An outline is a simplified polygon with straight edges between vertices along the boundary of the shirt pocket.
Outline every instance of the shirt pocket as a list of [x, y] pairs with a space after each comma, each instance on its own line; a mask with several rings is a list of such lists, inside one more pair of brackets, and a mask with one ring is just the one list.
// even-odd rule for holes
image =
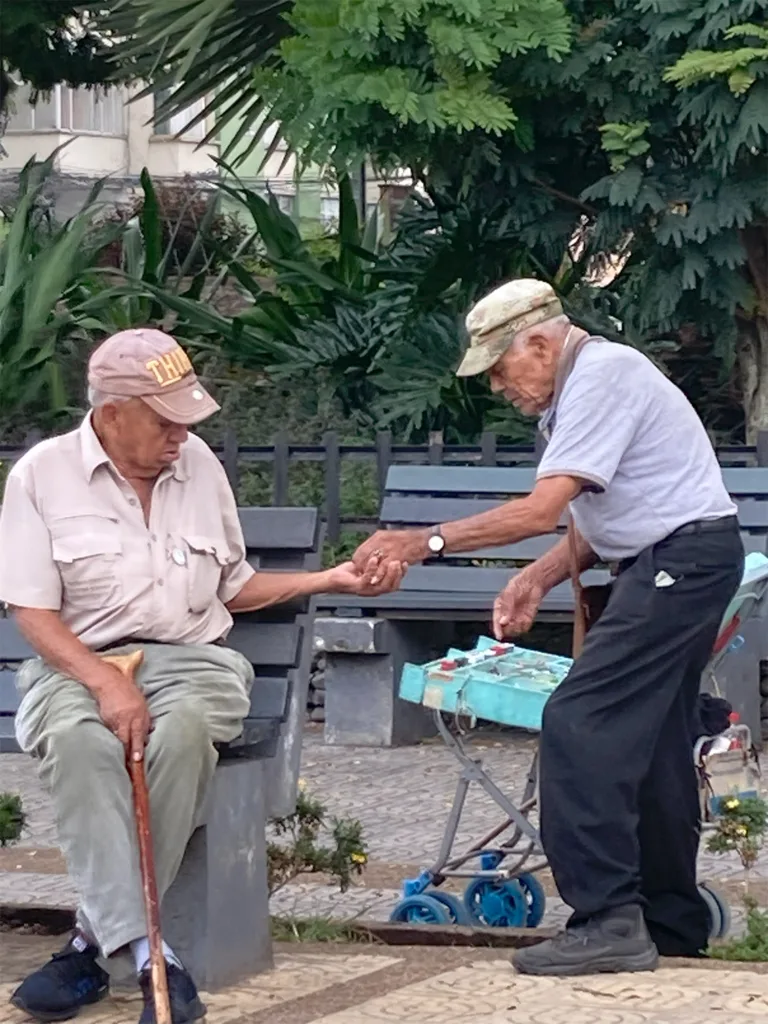
[[122, 595], [122, 559], [123, 547], [118, 520], [96, 514], [80, 514], [54, 520], [49, 523], [52, 545], [52, 556], [58, 567], [63, 586], [63, 602], [73, 607], [93, 609], [117, 603]]
[[224, 569], [229, 564], [230, 554], [229, 546], [223, 538], [201, 535], [185, 534], [183, 539], [187, 552], [188, 586], [188, 603], [190, 611], [194, 613], [201, 613], [207, 610], [216, 600]]

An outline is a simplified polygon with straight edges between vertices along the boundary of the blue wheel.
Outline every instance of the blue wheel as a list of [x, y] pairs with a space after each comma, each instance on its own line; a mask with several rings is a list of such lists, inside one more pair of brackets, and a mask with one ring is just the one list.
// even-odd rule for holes
[[732, 916], [729, 902], [727, 896], [720, 889], [708, 882], [699, 885], [699, 890], [709, 907], [712, 901], [717, 904], [720, 917], [717, 934], [711, 933], [712, 938], [726, 938], [730, 932], [732, 925]]
[[516, 881], [499, 881], [483, 878], [477, 878], [469, 883], [464, 895], [464, 904], [474, 922], [488, 927], [524, 927], [529, 913], [529, 906], [523, 887]]
[[526, 898], [528, 909], [526, 924], [528, 928], [537, 928], [541, 923], [545, 914], [546, 904], [546, 894], [542, 884], [534, 874], [523, 874], [517, 878]]
[[463, 926], [470, 926], [474, 923], [462, 900], [454, 894], [437, 889], [430, 889], [426, 895], [440, 903], [447, 911], [449, 915], [450, 923]]
[[698, 887], [699, 893], [706, 904], [710, 918], [710, 931], [709, 936], [710, 940], [719, 938], [722, 936], [725, 923], [719, 901], [715, 895], [703, 884]]
[[390, 916], [390, 922], [403, 922], [415, 924], [434, 924], [445, 925], [450, 923], [450, 917], [448, 909], [439, 901], [431, 896], [425, 895], [407, 897], [398, 903]]

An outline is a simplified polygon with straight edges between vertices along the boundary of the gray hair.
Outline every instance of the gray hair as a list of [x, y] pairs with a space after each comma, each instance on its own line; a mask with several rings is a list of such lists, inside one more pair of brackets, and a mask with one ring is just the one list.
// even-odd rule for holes
[[87, 396], [89, 406], [93, 409], [99, 408], [107, 404], [116, 404], [130, 400], [131, 396], [117, 395], [112, 395], [89, 386]]

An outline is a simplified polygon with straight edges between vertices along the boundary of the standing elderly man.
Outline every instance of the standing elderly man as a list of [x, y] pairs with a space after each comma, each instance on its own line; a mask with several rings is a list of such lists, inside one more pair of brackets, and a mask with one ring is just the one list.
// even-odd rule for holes
[[[523, 280], [505, 284], [479, 303], [466, 319], [471, 343], [458, 372], [462, 377], [488, 372], [491, 386], [527, 415], [537, 415], [548, 444], [531, 494], [481, 515], [421, 531], [380, 532], [359, 548], [355, 558], [360, 569], [377, 548], [386, 557], [413, 563], [448, 552], [468, 552], [554, 532], [565, 510], [571, 508], [581, 570], [601, 561], [615, 563], [617, 575], [606, 610], [588, 634], [582, 655], [546, 705], [540, 747], [540, 810], [543, 843], [562, 899], [575, 911], [564, 934], [518, 953], [514, 962], [521, 973], [555, 975], [655, 969], [659, 955], [698, 956], [708, 943], [708, 914], [696, 886], [699, 804], [692, 754], [692, 724], [703, 669], [711, 653], [722, 616], [741, 579], [744, 559], [736, 515], [704, 428], [683, 394], [639, 351], [589, 335], [566, 319], [553, 289], [539, 281]], [[569, 545], [566, 538], [512, 579], [494, 606], [494, 626], [498, 639], [529, 629], [545, 593], [569, 577]]]
[[[14, 466], [8, 477], [0, 522], [0, 598], [13, 608], [18, 626], [40, 657], [24, 663], [17, 678], [22, 700], [15, 721], [21, 749], [40, 759], [40, 775], [52, 798], [61, 845], [80, 896], [78, 930], [63, 951], [22, 983], [11, 1000], [38, 1021], [66, 1020], [107, 993], [108, 976], [96, 960], [131, 950], [145, 999], [140, 1024], [155, 1022], [148, 967], [149, 955], [131, 791], [125, 758], [146, 759], [159, 895], [171, 886], [202, 808], [218, 757], [213, 744], [236, 739], [248, 710], [253, 669], [245, 657], [225, 645], [233, 615], [319, 592], [378, 594], [398, 586], [403, 568], [394, 560], [382, 575], [373, 563], [360, 573], [351, 562], [320, 573], [257, 573], [248, 565], [234, 497], [215, 454], [187, 429], [219, 409], [198, 380], [187, 356], [172, 337], [152, 328], [123, 331], [104, 342], [90, 359], [88, 377], [91, 411], [77, 430], [39, 443]], [[169, 947], [165, 949], [174, 1024], [195, 1020], [206, 1013], [193, 981]], [[125, 653], [142, 645], [146, 657], [135, 684], [99, 656], [107, 651]]]

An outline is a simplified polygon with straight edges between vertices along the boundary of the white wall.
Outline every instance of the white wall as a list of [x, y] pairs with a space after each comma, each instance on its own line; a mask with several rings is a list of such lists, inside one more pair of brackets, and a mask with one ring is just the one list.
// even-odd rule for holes
[[[11, 127], [2, 140], [8, 157], [0, 159], [0, 173], [22, 168], [31, 158], [46, 159], [60, 146], [69, 143], [58, 155], [55, 165], [62, 173], [94, 177], [109, 176], [137, 176], [145, 166], [154, 177], [172, 177], [214, 173], [216, 168], [210, 157], [219, 153], [219, 144], [210, 144], [197, 150], [195, 142], [166, 135], [155, 135], [152, 123], [155, 102], [151, 96], [125, 103], [123, 129], [119, 135], [59, 129], [18, 130]], [[141, 90], [135, 86], [132, 91], [134, 95]]]

